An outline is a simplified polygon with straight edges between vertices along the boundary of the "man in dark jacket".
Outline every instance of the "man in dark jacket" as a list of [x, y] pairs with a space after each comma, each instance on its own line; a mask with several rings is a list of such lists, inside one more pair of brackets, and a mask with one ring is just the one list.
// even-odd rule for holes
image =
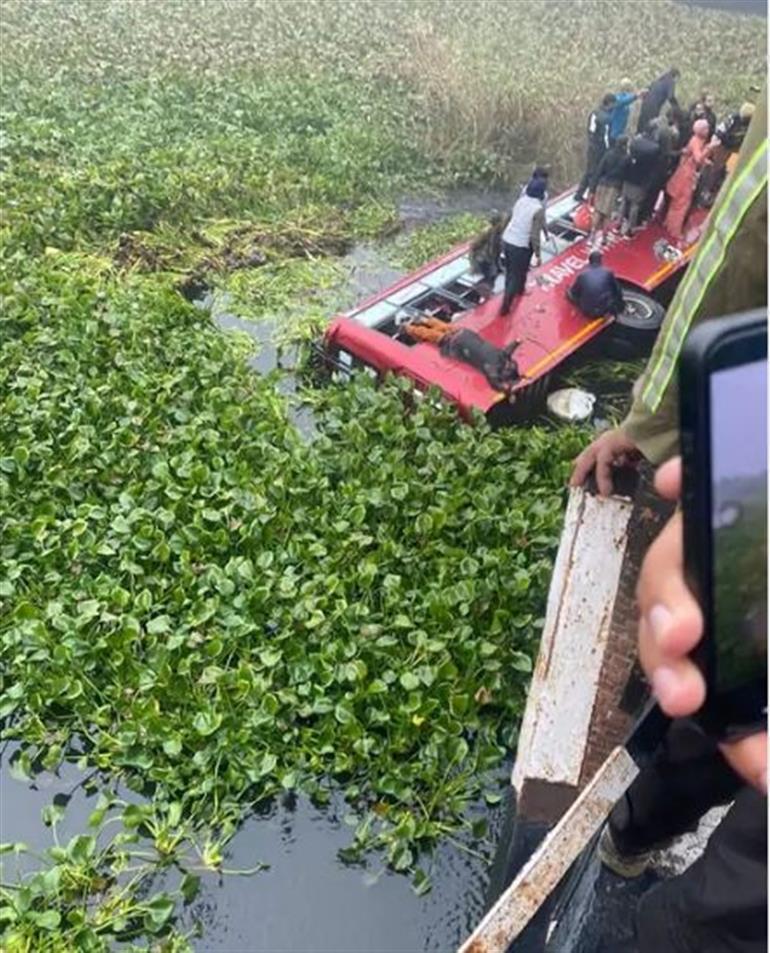
[[754, 104], [748, 102], [743, 104], [739, 112], [733, 113], [716, 126], [715, 134], [718, 144], [711, 154], [711, 162], [701, 171], [696, 194], [696, 202], [705, 207], [711, 206], [726, 174], [726, 164], [729, 157], [739, 152], [745, 137], [755, 109]]
[[616, 98], [614, 94], [606, 94], [598, 108], [590, 113], [587, 125], [587, 150], [586, 169], [575, 196], [575, 201], [584, 202], [586, 190], [590, 193], [594, 192], [599, 164], [610, 145], [610, 131], [612, 119], [612, 112], [616, 103]]
[[647, 129], [650, 121], [658, 116], [663, 105], [668, 101], [675, 100], [675, 89], [680, 73], [677, 68], [672, 68], [652, 83], [643, 97], [637, 125], [637, 132], [642, 133]]
[[654, 183], [660, 151], [660, 146], [653, 136], [653, 131], [648, 128], [645, 134], [635, 136], [629, 147], [629, 156], [624, 173], [623, 192], [623, 209], [621, 234], [626, 235], [634, 230], [638, 225], [643, 204], [651, 187]]
[[590, 255], [588, 268], [579, 274], [567, 292], [567, 297], [586, 317], [595, 318], [610, 314], [616, 315], [623, 311], [624, 305], [622, 290], [613, 272], [602, 265], [602, 254], [594, 250]]
[[716, 126], [715, 133], [721, 144], [729, 153], [735, 153], [739, 152], [755, 110], [754, 104], [746, 102], [742, 105], [739, 112], [732, 113]]
[[658, 153], [651, 167], [644, 198], [640, 208], [640, 220], [646, 220], [653, 214], [660, 195], [668, 179], [676, 165], [678, 153], [675, 147], [677, 143], [677, 137], [676, 130], [671, 123], [670, 110], [664, 109], [659, 117], [650, 123], [650, 136], [658, 145]]

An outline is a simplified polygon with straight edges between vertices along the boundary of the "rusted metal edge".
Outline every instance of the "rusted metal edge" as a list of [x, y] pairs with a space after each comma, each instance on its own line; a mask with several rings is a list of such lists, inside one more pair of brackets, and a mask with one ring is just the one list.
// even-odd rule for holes
[[574, 487], [570, 494], [561, 539], [552, 574], [546, 609], [546, 618], [519, 736], [511, 783], [521, 797], [526, 782], [533, 780], [577, 788], [582, 772], [594, 704], [610, 632], [610, 623], [625, 553], [633, 505], [626, 499], [596, 497]]
[[522, 932], [586, 845], [603, 824], [613, 807], [638, 774], [638, 766], [624, 747], [618, 746], [612, 752], [595, 776], [525, 865], [510, 885], [459, 949], [457, 953], [506, 953], [510, 945]]

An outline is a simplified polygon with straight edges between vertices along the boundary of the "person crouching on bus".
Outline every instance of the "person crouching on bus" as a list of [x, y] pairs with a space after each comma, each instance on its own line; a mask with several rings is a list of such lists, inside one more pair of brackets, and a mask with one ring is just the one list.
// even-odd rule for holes
[[489, 218], [489, 226], [473, 240], [469, 252], [469, 258], [472, 273], [481, 275], [483, 281], [480, 291], [485, 301], [493, 293], [495, 281], [501, 270], [500, 261], [502, 249], [502, 235], [506, 222], [505, 218], [500, 212], [493, 212]]
[[597, 185], [594, 197], [592, 227], [588, 242], [592, 244], [600, 238], [602, 245], [606, 243], [606, 228], [615, 213], [622, 186], [624, 172], [627, 156], [628, 138], [623, 134], [614, 141], [612, 146], [602, 159], [599, 165], [597, 175]]
[[616, 316], [622, 312], [625, 306], [621, 287], [614, 273], [602, 265], [602, 254], [598, 251], [593, 251], [588, 258], [588, 268], [579, 274], [566, 293], [568, 300], [575, 304], [584, 316], [591, 318], [599, 318], [610, 314]]
[[544, 201], [545, 189], [542, 179], [531, 180], [524, 194], [514, 204], [510, 219], [503, 233], [503, 247], [505, 266], [505, 288], [499, 315], [508, 315], [513, 299], [523, 294], [531, 259], [534, 253], [537, 265], [541, 264], [540, 249], [540, 238], [541, 232], [547, 235]]

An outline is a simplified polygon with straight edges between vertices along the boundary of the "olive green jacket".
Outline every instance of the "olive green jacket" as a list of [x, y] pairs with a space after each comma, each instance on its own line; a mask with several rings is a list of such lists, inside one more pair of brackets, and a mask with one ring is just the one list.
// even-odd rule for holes
[[694, 325], [707, 319], [767, 306], [767, 112], [765, 94], [763, 90], [741, 150], [737, 166], [720, 191], [695, 255], [669, 307], [652, 354], [641, 379], [637, 383], [632, 408], [622, 427], [649, 461], [659, 464], [677, 453], [679, 432], [677, 367], [680, 352], [688, 331]]

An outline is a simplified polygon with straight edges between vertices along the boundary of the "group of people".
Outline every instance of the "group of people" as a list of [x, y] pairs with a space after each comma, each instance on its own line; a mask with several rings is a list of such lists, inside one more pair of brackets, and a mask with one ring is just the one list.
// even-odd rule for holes
[[[755, 108], [750, 102], [718, 123], [714, 97], [707, 89], [684, 111], [675, 97], [679, 71], [673, 67], [645, 88], [635, 90], [631, 79], [622, 80], [618, 93], [607, 93], [588, 117], [586, 168], [574, 198], [579, 202], [591, 201], [590, 241], [594, 247], [606, 245], [610, 225], [618, 220], [621, 234], [629, 235], [657, 211], [672, 241], [683, 239], [687, 217], [694, 202], [709, 208], [726, 176], [732, 171]], [[541, 239], [548, 236], [546, 213], [549, 167], [537, 165], [507, 219], [496, 212], [490, 219], [489, 228], [474, 241], [470, 250], [471, 264], [491, 293], [500, 270], [500, 259], [504, 260], [505, 282], [500, 314], [507, 315], [515, 298], [523, 294], [531, 261], [541, 264]], [[613, 278], [593, 255], [586, 280], [579, 283], [590, 289], [587, 314], [592, 312], [598, 300], [611, 299], [613, 311], [622, 306]], [[627, 134], [632, 105], [640, 101], [635, 135]], [[571, 297], [578, 304], [585, 291], [573, 285]]]
[[[537, 166], [507, 220], [497, 212], [492, 214], [488, 228], [478, 236], [471, 246], [470, 257], [472, 268], [482, 276], [487, 296], [491, 293], [500, 270], [500, 259], [502, 254], [505, 266], [505, 284], [499, 315], [507, 315], [514, 299], [524, 293], [528, 271], [533, 255], [537, 264], [541, 261], [541, 238], [548, 235], [545, 211], [549, 170], [544, 166]], [[589, 257], [587, 269], [578, 276], [567, 292], [567, 296], [587, 318], [620, 313], [624, 306], [622, 290], [614, 274], [603, 265], [601, 253], [594, 248]]]
[[[676, 86], [680, 73], [673, 67], [643, 90], [634, 90], [630, 79], [622, 80], [619, 93], [607, 93], [588, 117], [586, 168], [575, 197], [580, 202], [591, 196], [593, 209], [591, 240], [605, 242], [607, 225], [617, 216], [621, 223], [621, 233], [627, 234], [652, 215], [660, 202], [663, 225], [674, 242], [682, 239], [688, 214], [694, 202], [709, 208], [736, 159], [755, 108], [748, 102], [721, 122], [717, 121], [714, 96], [705, 89], [685, 112], [676, 100]], [[627, 130], [631, 106], [636, 99], [641, 99], [635, 135], [629, 137]]]

